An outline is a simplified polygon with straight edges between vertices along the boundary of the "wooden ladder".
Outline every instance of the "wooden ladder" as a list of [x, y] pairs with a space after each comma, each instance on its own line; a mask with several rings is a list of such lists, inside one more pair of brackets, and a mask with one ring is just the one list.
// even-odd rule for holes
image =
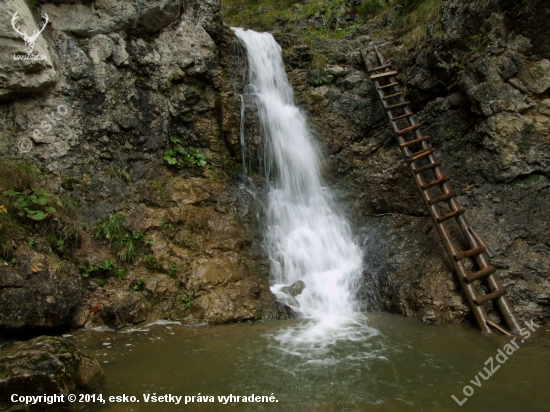
[[[393, 132], [399, 144], [402, 153], [408, 165], [453, 266], [464, 294], [475, 317], [482, 331], [489, 333], [494, 329], [506, 335], [517, 334], [520, 328], [519, 322], [505, 296], [507, 290], [501, 286], [494, 275], [496, 268], [489, 263], [488, 259], [491, 255], [485, 243], [469, 224], [464, 215], [465, 211], [457, 202], [455, 193], [449, 183], [449, 179], [443, 172], [434, 155], [434, 150], [429, 143], [429, 136], [424, 135], [412, 112], [396, 79], [397, 71], [393, 69], [391, 62], [386, 62], [376, 45], [374, 49], [379, 65], [370, 69], [366, 51], [361, 50], [366, 66], [388, 118]], [[447, 226], [454, 218], [470, 250], [460, 251], [457, 247]], [[496, 307], [508, 329], [489, 320], [483, 305], [490, 301], [496, 301]], [[483, 282], [490, 292], [482, 295], [477, 291]]]

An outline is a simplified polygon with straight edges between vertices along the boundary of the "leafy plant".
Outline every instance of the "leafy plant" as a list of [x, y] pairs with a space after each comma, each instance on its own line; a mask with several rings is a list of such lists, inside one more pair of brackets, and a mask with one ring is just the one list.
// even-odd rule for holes
[[116, 168], [113, 166], [109, 166], [108, 171], [112, 176], [116, 176], [128, 183], [131, 181], [131, 177], [129, 173], [130, 172], [125, 171], [127, 170]]
[[84, 265], [80, 265], [79, 267], [81, 270], [81, 275], [84, 277], [89, 277], [92, 273], [97, 271], [99, 270], [98, 266], [92, 265], [88, 266], [88, 267]]
[[163, 265], [162, 264], [155, 256], [151, 255], [148, 254], [143, 257], [145, 262], [145, 266], [151, 269], [157, 269], [161, 267]]
[[171, 228], [172, 225], [171, 225], [166, 218], [166, 216], [163, 216], [163, 218], [161, 224], [163, 227], [164, 228], [169, 229], [167, 228]]
[[115, 262], [110, 259], [107, 259], [99, 264], [98, 267], [103, 270], [111, 270], [113, 267], [114, 263]]
[[188, 309], [191, 307], [192, 303], [195, 299], [195, 297], [193, 296], [185, 295], [181, 297], [181, 301], [182, 301], [186, 309]]
[[128, 263], [134, 260], [136, 253], [136, 245], [134, 241], [134, 235], [126, 228], [125, 217], [122, 215], [118, 214], [106, 219], [101, 219], [92, 231], [92, 236], [96, 239], [105, 239], [109, 241], [109, 245], [115, 252], [119, 261], [123, 263]]
[[164, 154], [164, 161], [170, 166], [174, 166], [181, 169], [188, 166], [195, 166], [203, 167], [207, 164], [205, 155], [199, 149], [191, 147], [185, 148], [181, 145], [181, 140], [175, 137], [170, 137], [171, 147], [167, 148]]
[[16, 211], [16, 214], [21, 217], [26, 217], [38, 221], [46, 219], [51, 213], [55, 213], [55, 209], [48, 205], [48, 198], [46, 192], [39, 189], [33, 189], [30, 194], [13, 190], [8, 190], [1, 192], [5, 195], [14, 198], [13, 204], [12, 204]]
[[111, 271], [115, 274], [122, 278], [124, 272], [120, 269], [114, 269], [114, 261], [110, 259], [105, 259], [107, 260], [103, 261], [96, 265], [89, 265], [91, 266], [82, 265], [78, 266], [81, 270], [81, 275], [84, 277], [88, 277], [96, 273], [103, 273]]
[[177, 266], [175, 265], [171, 265], [169, 269], [169, 273], [172, 277], [173, 276], [177, 274], [179, 270]]
[[134, 292], [135, 291], [138, 291], [142, 289], [144, 284], [146, 283], [146, 280], [142, 279], [139, 279], [133, 287]]
[[17, 263], [17, 262], [16, 258], [13, 258], [9, 260], [4, 260], [4, 263], [9, 266], [11, 267], [15, 267]]

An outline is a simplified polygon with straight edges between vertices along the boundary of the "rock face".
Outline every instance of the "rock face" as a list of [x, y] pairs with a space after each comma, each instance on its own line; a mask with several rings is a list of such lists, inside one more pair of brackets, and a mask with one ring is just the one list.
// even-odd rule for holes
[[[45, 250], [36, 255], [19, 244], [10, 245], [17, 263], [14, 268], [1, 268], [0, 327], [6, 330], [55, 327], [61, 325], [127, 328], [150, 320], [167, 319], [192, 323], [216, 323], [259, 319], [281, 315], [267, 282], [268, 272], [251, 240], [257, 229], [250, 195], [240, 192], [235, 182], [237, 166], [221, 126], [228, 83], [223, 62], [231, 57], [231, 50], [222, 49], [229, 31], [219, 18], [220, 1], [185, 0], [64, 2], [41, 1], [30, 10], [24, 1], [9, 0], [0, 34], [1, 59], [0, 96], [5, 102], [0, 107], [0, 151], [8, 157], [37, 165], [48, 173], [44, 183], [49, 191], [72, 198], [78, 206], [78, 246], [68, 254]], [[118, 261], [107, 239], [92, 236], [99, 219], [123, 215], [126, 229], [138, 250], [128, 267]], [[18, 9], [30, 31], [40, 22], [32, 16], [49, 16], [49, 24], [36, 42], [35, 53], [47, 54], [46, 62], [15, 62], [9, 53], [23, 53], [24, 43], [12, 29], [9, 20]], [[182, 148], [195, 147], [205, 156], [206, 168], [189, 163], [171, 167], [163, 157], [174, 144], [170, 137], [179, 139]], [[112, 270], [97, 271], [85, 279], [80, 274], [110, 259], [124, 274], [116, 277]], [[48, 259], [66, 268], [61, 272], [45, 263]], [[22, 298], [26, 304], [16, 306]]]
[[[259, 214], [250, 195], [233, 182], [241, 161], [240, 124], [243, 60], [229, 28], [220, 21], [218, 0], [93, 1], [87, 2], [42, 1], [30, 8], [24, 0], [7, 0], [0, 31], [0, 151], [8, 158], [23, 160], [47, 172], [43, 183], [49, 191], [70, 197], [78, 204], [78, 244], [70, 254], [49, 250], [31, 251], [24, 242], [7, 245], [17, 263], [1, 270], [0, 327], [6, 331], [67, 325], [125, 328], [161, 318], [196, 324], [251, 320], [289, 315], [287, 308], [275, 302], [267, 283], [269, 269], [257, 243]], [[429, 30], [428, 43], [405, 50], [400, 40], [380, 31], [405, 10], [398, 6], [342, 39], [307, 39], [285, 32], [285, 21], [278, 22], [276, 37], [281, 44], [298, 105], [304, 110], [326, 156], [323, 166], [326, 179], [336, 190], [365, 243], [365, 281], [360, 292], [368, 305], [427, 320], [446, 322], [465, 320], [468, 312], [426, 212], [389, 129], [358, 50], [371, 44], [370, 34], [378, 33], [388, 58], [394, 57], [416, 112], [429, 134], [462, 205], [468, 208], [467, 217], [492, 250], [502, 283], [509, 289], [510, 300], [522, 318], [549, 319], [550, 294], [548, 244], [550, 85], [549, 71], [548, 6], [544, 0], [478, 2], [444, 1], [442, 5], [442, 31]], [[106, 269], [84, 279], [77, 273], [118, 257], [106, 238], [94, 237], [94, 228], [101, 218], [124, 215], [126, 233], [135, 243], [137, 254], [128, 265], [116, 262], [123, 275]], [[41, 27], [42, 17], [49, 15], [49, 24], [37, 39], [34, 52], [46, 56], [44, 61], [14, 60], [13, 54], [26, 55], [25, 44], [10, 24], [16, 10], [29, 31]], [[261, 149], [260, 129], [251, 103], [244, 96], [248, 167], [258, 168], [253, 152]], [[183, 148], [197, 147], [208, 165], [204, 168], [187, 163], [178, 168], [168, 164], [174, 144], [173, 136]], [[341, 27], [355, 27], [353, 13], [346, 12], [336, 20]], [[23, 308], [15, 303], [25, 298]]]
[[291, 285], [281, 288], [281, 291], [293, 297], [294, 297], [302, 293], [302, 292], [306, 286], [304, 282], [300, 280], [295, 282]]
[[27, 55], [26, 45], [21, 35], [12, 28], [12, 19], [17, 11], [18, 17], [15, 22], [15, 26], [19, 28], [21, 32], [33, 33], [41, 30], [44, 20], [40, 21], [36, 20], [26, 1], [22, 0], [6, 0], [3, 4], [3, 12], [0, 18], [0, 48], [2, 52], [0, 56], [0, 101], [10, 99], [16, 96], [22, 96], [40, 92], [54, 85], [59, 79], [59, 74], [55, 67], [54, 60], [55, 53], [45, 38], [47, 31], [37, 37], [33, 49], [33, 54], [43, 56], [45, 60], [15, 60], [14, 56], [23, 57]]
[[89, 357], [75, 346], [72, 342], [65, 338], [42, 336], [26, 342], [20, 342], [6, 346], [0, 352], [0, 406], [6, 407], [15, 405], [11, 401], [11, 394], [34, 396], [41, 394], [53, 395], [59, 394], [67, 395], [78, 389], [90, 392], [99, 391], [104, 380], [104, 373], [98, 362], [94, 359]]
[[82, 290], [83, 283], [76, 268], [73, 263], [56, 261], [32, 250], [22, 247], [15, 253], [20, 264], [18, 271], [4, 265], [0, 266], [0, 330], [7, 331], [14, 331], [22, 329], [45, 329], [70, 324], [75, 309], [82, 299]]
[[[548, 238], [549, 170], [548, 69], [550, 54], [547, 37], [536, 34], [548, 29], [548, 4], [537, 0], [522, 3], [521, 7], [513, 2], [466, 2], [447, 0], [442, 3], [442, 31], [430, 31], [426, 44], [404, 49], [400, 39], [380, 30], [405, 10], [397, 6], [381, 19], [371, 20], [344, 39], [304, 39], [282, 24], [274, 34], [283, 48], [287, 70], [296, 93], [295, 99], [303, 110], [326, 155], [325, 176], [335, 190], [364, 240], [365, 250], [365, 282], [360, 292], [366, 306], [437, 322], [454, 322], [466, 320], [469, 310], [454, 279], [450, 264], [395, 141], [367, 74], [359, 50], [373, 45], [371, 37], [359, 34], [377, 33], [386, 58], [394, 58], [407, 89], [407, 96], [431, 140], [461, 204], [468, 209], [466, 216], [494, 254], [492, 261], [516, 311], [522, 319], [550, 319]], [[251, 145], [257, 140], [253, 117], [246, 115]]]

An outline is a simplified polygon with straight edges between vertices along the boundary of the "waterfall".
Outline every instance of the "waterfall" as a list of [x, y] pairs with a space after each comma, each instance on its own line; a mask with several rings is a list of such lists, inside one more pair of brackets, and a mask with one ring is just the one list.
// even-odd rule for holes
[[[280, 299], [292, 305], [310, 321], [305, 327], [280, 333], [278, 339], [287, 343], [310, 344], [330, 340], [348, 339], [356, 335], [358, 305], [355, 296], [361, 275], [362, 263], [362, 251], [353, 236], [349, 224], [338, 210], [330, 190], [323, 184], [320, 173], [320, 156], [306, 122], [306, 118], [293, 103], [293, 90], [285, 73], [281, 49], [271, 34], [233, 28], [234, 32], [247, 49], [249, 80], [257, 102], [265, 149], [263, 169], [269, 188], [266, 210], [266, 246], [271, 266], [272, 290]], [[306, 286], [302, 293], [294, 298], [282, 292], [282, 287], [302, 279]]]

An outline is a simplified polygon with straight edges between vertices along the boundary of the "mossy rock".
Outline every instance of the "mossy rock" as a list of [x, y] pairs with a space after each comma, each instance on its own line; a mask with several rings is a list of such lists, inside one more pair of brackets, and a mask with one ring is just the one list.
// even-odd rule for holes
[[98, 391], [104, 380], [104, 373], [98, 362], [84, 353], [68, 339], [60, 337], [42, 336], [28, 341], [9, 344], [0, 351], [0, 409], [4, 411], [5, 407], [14, 406], [10, 399], [12, 394], [24, 395], [59, 394], [67, 395], [77, 389], [91, 392]]

